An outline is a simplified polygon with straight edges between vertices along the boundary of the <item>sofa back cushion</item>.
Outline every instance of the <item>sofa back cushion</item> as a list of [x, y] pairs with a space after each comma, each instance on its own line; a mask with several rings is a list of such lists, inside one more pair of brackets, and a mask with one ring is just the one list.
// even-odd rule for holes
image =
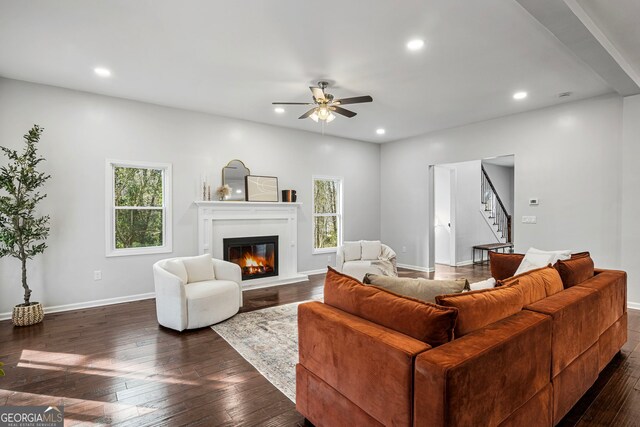
[[523, 303], [525, 306], [533, 303], [562, 291], [564, 289], [562, 280], [556, 269], [550, 266], [544, 267], [526, 272], [498, 282], [498, 286], [518, 286], [522, 289], [523, 295]]
[[508, 317], [522, 310], [524, 298], [522, 288], [518, 286], [504, 286], [495, 288], [468, 292], [458, 294], [442, 295], [436, 297], [437, 304], [458, 309], [458, 319], [454, 330], [456, 338], [460, 337], [497, 321]]
[[360, 260], [362, 252], [361, 251], [361, 244], [359, 241], [353, 242], [348, 242], [344, 241], [343, 244], [343, 249], [344, 261], [351, 261]]
[[462, 278], [454, 280], [435, 280], [420, 278], [394, 277], [367, 273], [364, 278], [363, 283], [366, 285], [371, 285], [378, 286], [398, 294], [434, 304], [436, 295], [459, 293], [465, 290], [469, 290], [469, 284], [467, 279]]
[[352, 277], [340, 273], [329, 267], [326, 277], [324, 291], [324, 302], [329, 305], [351, 314], [394, 330], [424, 342], [434, 347], [453, 340], [453, 331], [457, 316], [458, 310], [454, 308], [443, 307], [399, 295], [375, 286], [366, 286]]
[[582, 252], [584, 253], [575, 254], [568, 260], [559, 260], [555, 266], [566, 289], [586, 281], [594, 276], [594, 263], [589, 252]]
[[201, 281], [214, 280], [215, 278], [212, 258], [210, 254], [206, 254], [198, 256], [181, 258], [188, 276], [188, 283], [200, 282]]
[[490, 269], [492, 277], [496, 279], [496, 281], [503, 280], [513, 276], [524, 258], [524, 254], [517, 254], [501, 253], [489, 251], [489, 259]]
[[361, 243], [361, 256], [362, 260], [378, 260], [381, 254], [382, 249], [382, 245], [380, 241], [370, 241], [362, 240]]

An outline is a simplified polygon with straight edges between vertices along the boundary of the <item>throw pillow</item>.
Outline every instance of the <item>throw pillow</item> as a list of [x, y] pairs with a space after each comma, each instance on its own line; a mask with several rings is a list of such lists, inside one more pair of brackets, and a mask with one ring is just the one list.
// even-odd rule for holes
[[549, 251], [544, 251], [534, 248], [530, 248], [526, 253], [522, 262], [516, 271], [514, 275], [517, 275], [528, 271], [547, 266], [549, 264], [554, 264], [559, 260], [565, 260], [571, 258], [571, 250]]
[[594, 263], [588, 252], [581, 254], [575, 254], [570, 260], [561, 260], [556, 264], [556, 268], [561, 278], [564, 288], [569, 288], [583, 282], [594, 276]]
[[188, 257], [182, 259], [185, 268], [188, 276], [188, 283], [190, 283], [211, 280], [215, 279], [212, 258], [210, 254], [205, 254], [200, 256]]
[[491, 275], [497, 281], [506, 279], [513, 276], [520, 265], [524, 257], [524, 254], [519, 254], [501, 253], [489, 251], [489, 260]]
[[460, 337], [521, 311], [523, 306], [523, 292], [518, 286], [508, 286], [449, 295], [443, 295], [435, 297], [437, 304], [458, 309], [458, 319], [454, 331], [456, 337]]
[[184, 264], [181, 259], [173, 259], [165, 261], [163, 266], [164, 270], [178, 277], [182, 282], [184, 284], [188, 283], [188, 276]]
[[344, 242], [343, 247], [344, 261], [353, 261], [361, 259], [361, 242]]
[[495, 287], [496, 285], [496, 281], [493, 277], [486, 280], [478, 282], [473, 283], [469, 285], [471, 291], [475, 290], [490, 289]]
[[457, 309], [445, 307], [402, 296], [378, 287], [365, 285], [351, 277], [340, 273], [329, 267], [326, 277], [324, 289], [324, 303], [349, 313], [425, 342], [433, 347], [446, 343], [453, 339], [453, 331], [457, 315]]
[[378, 286], [398, 294], [410, 297], [427, 302], [435, 303], [435, 298], [437, 295], [459, 293], [465, 290], [469, 290], [469, 283], [465, 278], [454, 280], [433, 280], [421, 278], [404, 278], [379, 275], [368, 273], [364, 276], [363, 284]]
[[556, 269], [550, 265], [545, 267], [529, 271], [498, 282], [498, 286], [517, 286], [522, 289], [525, 306], [533, 303], [562, 291], [564, 289], [562, 281]]
[[367, 240], [361, 242], [361, 249], [362, 253], [361, 256], [362, 260], [378, 260], [381, 254], [382, 247], [380, 241], [365, 241]]

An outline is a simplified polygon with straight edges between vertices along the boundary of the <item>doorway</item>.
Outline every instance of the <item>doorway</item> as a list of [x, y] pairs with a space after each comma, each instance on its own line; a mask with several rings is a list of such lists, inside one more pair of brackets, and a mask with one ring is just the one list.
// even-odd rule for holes
[[448, 265], [452, 266], [456, 266], [456, 250], [455, 227], [456, 169], [445, 166], [441, 166], [435, 165], [434, 170], [434, 217], [435, 263]]

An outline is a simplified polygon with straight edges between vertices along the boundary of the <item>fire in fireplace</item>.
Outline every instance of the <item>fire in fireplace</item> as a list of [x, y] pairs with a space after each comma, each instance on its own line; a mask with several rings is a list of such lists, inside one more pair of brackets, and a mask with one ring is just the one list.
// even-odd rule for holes
[[242, 280], [246, 280], [274, 276], [278, 276], [278, 236], [258, 236], [254, 237], [232, 238], [223, 238], [223, 245], [224, 259], [240, 266], [242, 273]]

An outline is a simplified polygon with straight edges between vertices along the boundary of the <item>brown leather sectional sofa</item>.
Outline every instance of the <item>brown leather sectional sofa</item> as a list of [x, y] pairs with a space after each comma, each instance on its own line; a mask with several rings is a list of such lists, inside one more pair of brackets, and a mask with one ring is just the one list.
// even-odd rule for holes
[[[440, 305], [452, 307], [407, 305], [366, 286], [352, 283], [330, 270], [325, 287], [325, 303], [313, 302], [299, 305], [299, 363], [297, 367], [297, 410], [316, 426], [554, 426], [594, 383], [600, 373], [627, 340], [626, 272], [594, 269], [591, 260], [591, 277], [565, 289], [555, 269], [549, 267], [500, 282], [502, 288], [438, 297]], [[441, 344], [442, 335], [417, 336], [411, 317], [393, 323], [407, 313], [443, 309], [435, 313], [445, 329], [452, 309], [458, 314], [453, 340]], [[332, 282], [337, 282], [342, 286], [337, 295]], [[469, 305], [469, 298], [480, 301]]]

